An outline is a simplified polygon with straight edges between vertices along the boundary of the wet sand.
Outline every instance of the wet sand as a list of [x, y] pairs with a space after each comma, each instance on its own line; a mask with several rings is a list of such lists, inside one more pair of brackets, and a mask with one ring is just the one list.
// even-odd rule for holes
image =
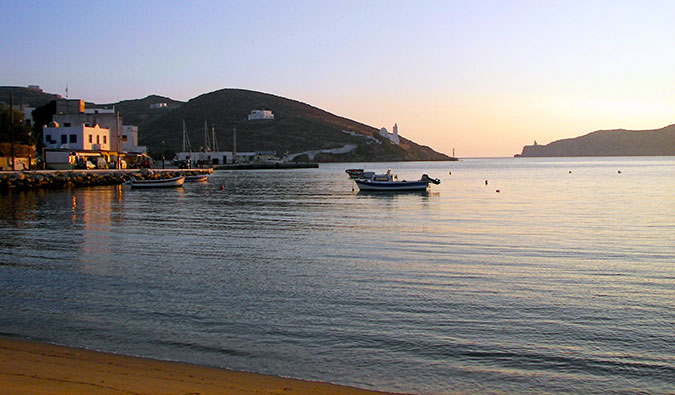
[[336, 385], [275, 377], [179, 363], [105, 353], [14, 339], [0, 338], [0, 392], [23, 394], [213, 394], [383, 394], [377, 392]]

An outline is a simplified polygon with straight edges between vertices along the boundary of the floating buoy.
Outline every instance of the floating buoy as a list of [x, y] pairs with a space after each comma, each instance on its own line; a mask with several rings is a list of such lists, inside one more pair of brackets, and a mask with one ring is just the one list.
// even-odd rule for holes
[[221, 191], [223, 191], [225, 189], [223, 185], [221, 185], [219, 189]]

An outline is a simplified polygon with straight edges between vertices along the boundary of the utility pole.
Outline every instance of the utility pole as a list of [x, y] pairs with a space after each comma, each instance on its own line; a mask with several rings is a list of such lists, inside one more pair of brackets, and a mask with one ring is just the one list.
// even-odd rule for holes
[[121, 169], [120, 153], [121, 151], [120, 147], [121, 143], [119, 115], [119, 111], [117, 111], [116, 114], [116, 144], [117, 158], [116, 169]]
[[14, 128], [14, 124], [13, 101], [13, 92], [10, 92], [10, 125], [11, 145], [12, 167], [12, 171], [16, 170], [15, 165], [15, 149]]

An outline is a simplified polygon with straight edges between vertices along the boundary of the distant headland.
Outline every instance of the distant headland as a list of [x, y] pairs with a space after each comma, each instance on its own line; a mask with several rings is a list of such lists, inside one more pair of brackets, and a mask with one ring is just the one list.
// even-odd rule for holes
[[635, 131], [621, 129], [596, 131], [579, 137], [554, 141], [546, 145], [535, 144], [524, 146], [521, 154], [513, 155], [517, 157], [561, 157], [584, 156], [675, 156], [675, 124], [660, 129]]

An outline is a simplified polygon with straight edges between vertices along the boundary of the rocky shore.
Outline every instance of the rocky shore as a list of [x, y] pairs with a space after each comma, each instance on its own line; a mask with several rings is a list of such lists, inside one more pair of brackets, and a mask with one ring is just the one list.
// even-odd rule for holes
[[127, 181], [132, 177], [139, 179], [156, 179], [171, 178], [183, 175], [192, 175], [212, 173], [213, 169], [191, 169], [187, 170], [177, 169], [125, 169], [123, 170], [47, 170], [25, 171], [6, 171], [0, 172], [0, 190], [43, 188], [58, 188], [92, 186], [107, 185], [118, 185]]

